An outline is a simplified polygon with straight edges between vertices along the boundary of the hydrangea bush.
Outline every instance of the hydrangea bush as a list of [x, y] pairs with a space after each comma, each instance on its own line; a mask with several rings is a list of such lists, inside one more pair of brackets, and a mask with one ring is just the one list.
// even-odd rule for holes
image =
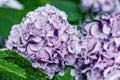
[[100, 12], [104, 12], [111, 13], [111, 12], [120, 10], [119, 6], [120, 8], [119, 1], [120, 0], [88, 0], [90, 1], [86, 0], [81, 0], [81, 2], [80, 7], [81, 7], [83, 12], [90, 11], [97, 13]]
[[80, 58], [78, 58], [75, 65], [73, 66], [75, 67], [71, 72], [72, 75], [76, 77], [76, 80], [78, 80], [82, 77], [87, 79], [88, 80], [119, 80], [120, 78], [120, 22], [120, 13], [114, 13], [116, 14], [108, 15], [103, 15], [96, 19], [92, 21], [88, 22], [83, 25], [84, 26], [83, 31], [84, 37], [81, 39], [83, 40], [82, 45], [83, 46], [81, 50], [82, 50], [81, 54], [80, 55], [79, 54]]
[[119, 9], [119, 1], [117, 0], [91, 0], [89, 1], [83, 0], [81, 1], [82, 3], [83, 11], [87, 11], [90, 10], [96, 13], [97, 12], [105, 12], [110, 13], [114, 11], [118, 11], [117, 12], [110, 14], [106, 14], [99, 16], [94, 19], [90, 21], [87, 21], [82, 24], [82, 28], [81, 32], [77, 30], [77, 27], [68, 23], [67, 19], [67, 15], [62, 11], [61, 11], [53, 6], [46, 4], [45, 6], [37, 8], [37, 9], [28, 13], [22, 20], [20, 24], [17, 24], [12, 27], [10, 34], [6, 43], [6, 47], [11, 50], [13, 50], [17, 52], [32, 62], [33, 67], [42, 69], [42, 71], [49, 75], [51, 79], [52, 79], [55, 73], [59, 73], [60, 75], [64, 75], [64, 68], [67, 66], [72, 66], [71, 75], [75, 77], [75, 80], [82, 80], [80, 79], [87, 80], [120, 80], [120, 13], [118, 13]]
[[67, 16], [64, 12], [57, 9], [55, 7], [48, 4], [46, 6], [42, 7], [40, 7], [34, 11], [28, 13], [25, 18], [23, 18], [22, 22], [19, 24], [13, 26], [9, 37], [7, 42], [6, 45], [8, 49], [17, 51], [25, 57], [32, 61], [32, 63], [33, 67], [42, 69], [45, 73], [46, 73], [52, 78], [55, 72], [60, 72], [58, 73], [63, 74], [63, 70], [66, 64], [67, 65], [73, 65], [76, 60], [77, 55], [81, 52], [80, 49], [80, 45], [81, 35], [79, 31], [77, 31], [76, 26], [74, 26], [70, 25], [67, 21]]

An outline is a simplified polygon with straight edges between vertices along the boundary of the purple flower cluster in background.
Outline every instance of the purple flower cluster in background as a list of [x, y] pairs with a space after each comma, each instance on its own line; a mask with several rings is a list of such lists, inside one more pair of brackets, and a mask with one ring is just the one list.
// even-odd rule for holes
[[84, 29], [83, 31], [84, 37], [82, 39], [82, 43], [84, 43], [80, 46], [83, 46], [81, 50], [82, 51], [74, 66], [74, 69], [72, 69], [71, 73], [74, 77], [75, 75], [76, 80], [80, 80], [81, 77], [83, 77], [87, 79], [88, 80], [120, 80], [120, 13], [114, 13], [116, 14], [108, 15], [103, 15], [96, 19], [92, 21], [88, 22], [83, 25]]
[[55, 72], [59, 72], [62, 74], [64, 66], [67, 65], [73, 65], [76, 59], [77, 55], [81, 52], [80, 49], [80, 45], [81, 35], [79, 31], [77, 31], [77, 27], [75, 26], [70, 25], [67, 21], [67, 16], [64, 12], [57, 9], [55, 7], [48, 4], [46, 6], [42, 7], [40, 7], [34, 11], [28, 13], [26, 17], [24, 18], [20, 24], [16, 25], [14, 25], [10, 33], [10, 35], [6, 44], [7, 48], [13, 50], [17, 51], [25, 57], [32, 61], [32, 63], [33, 67], [41, 69], [51, 77], [53, 76]]
[[110, 13], [117, 10], [120, 10], [119, 6], [120, 8], [119, 4], [119, 0], [81, 0], [81, 2], [80, 7], [81, 7], [83, 12], [90, 11], [97, 13], [100, 12], [106, 12]]

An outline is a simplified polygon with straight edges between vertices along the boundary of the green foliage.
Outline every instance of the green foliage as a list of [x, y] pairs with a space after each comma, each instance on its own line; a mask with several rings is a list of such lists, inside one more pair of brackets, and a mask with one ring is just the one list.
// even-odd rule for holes
[[54, 76], [54, 80], [75, 80], [74, 77], [73, 78], [70, 74], [71, 68], [69, 67], [67, 67], [63, 70], [65, 70], [65, 75], [63, 76], [61, 76], [57, 74]]
[[0, 36], [8, 37], [6, 36], [8, 35], [12, 25], [18, 22], [18, 20], [17, 16], [19, 11], [17, 13], [17, 10], [4, 8], [0, 8]]
[[79, 21], [81, 17], [81, 13], [79, 7], [79, 5], [71, 0], [55, 0], [50, 3], [51, 4], [55, 6], [61, 10], [66, 12], [68, 16], [68, 21], [72, 23], [78, 22]]
[[28, 60], [17, 53], [13, 51], [7, 50], [0, 50], [0, 57], [1, 55], [0, 60], [0, 80], [46, 80], [47, 76], [47, 75], [40, 70], [41, 69], [34, 68], [31, 66], [31, 62], [29, 61]]
[[8, 62], [2, 59], [0, 59], [0, 68], [6, 71], [14, 74], [21, 77], [26, 78], [25, 76], [25, 72], [24, 69], [23, 69], [16, 65], [10, 62]]

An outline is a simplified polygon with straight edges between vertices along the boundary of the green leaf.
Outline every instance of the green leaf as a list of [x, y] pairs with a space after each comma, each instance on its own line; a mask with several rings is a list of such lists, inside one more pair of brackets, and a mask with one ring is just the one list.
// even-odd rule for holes
[[5, 53], [3, 54], [0, 50], [0, 59], [5, 58], [3, 57], [7, 57], [10, 56]]
[[26, 79], [19, 76], [17, 76], [9, 72], [2, 70], [0, 70], [0, 80], [24, 80]]
[[[48, 76], [39, 69], [37, 68], [33, 68], [31, 62], [29, 61], [28, 60], [17, 53], [13, 51], [7, 50], [0, 50], [0, 56], [2, 56], [4, 57], [1, 57], [0, 62], [1, 65], [2, 63], [3, 65], [2, 69], [3, 68], [2, 70], [1, 68], [0, 70], [0, 79], [3, 80], [46, 80], [46, 79]], [[23, 72], [19, 71], [19, 68], [18, 69], [14, 68], [15, 69], [11, 68], [15, 66], [12, 66], [12, 63], [13, 64], [18, 66], [25, 71], [25, 76], [27, 78], [24, 78], [20, 76], [18, 76], [12, 73], [13, 70], [17, 70], [15, 71], [23, 74], [24, 74]], [[8, 70], [4, 70], [6, 69], [6, 65], [8, 68], [9, 66], [11, 70], [10, 71]], [[8, 65], [10, 62], [11, 65]], [[0, 64], [0, 68], [2, 67], [1, 66]], [[2, 59], [3, 61], [1, 62]], [[2, 62], [4, 61], [5, 63]]]
[[63, 76], [61, 76], [57, 74], [54, 76], [54, 80], [75, 80], [75, 78], [74, 77], [70, 75], [71, 67], [65, 67], [65, 75]]
[[26, 78], [25, 76], [25, 72], [24, 69], [23, 69], [16, 65], [10, 62], [8, 62], [2, 59], [0, 59], [0, 68], [5, 70], [6, 71], [10, 72], [11, 73], [21, 77]]

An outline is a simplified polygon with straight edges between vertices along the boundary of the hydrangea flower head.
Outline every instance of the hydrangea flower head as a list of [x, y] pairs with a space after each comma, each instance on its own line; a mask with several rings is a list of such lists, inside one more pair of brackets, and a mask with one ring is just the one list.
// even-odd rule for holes
[[76, 63], [74, 67], [76, 68], [72, 70], [71, 73], [74, 76], [76, 76], [76, 80], [79, 80], [79, 77], [83, 77], [80, 75], [84, 75], [84, 79], [85, 78], [88, 80], [119, 80], [120, 78], [120, 17], [120, 13], [114, 13], [116, 14], [101, 16], [97, 19], [94, 20], [87, 23], [83, 25], [84, 29], [83, 31], [84, 37], [82, 41], [84, 43], [82, 44], [83, 48], [81, 49], [82, 51], [80, 55], [80, 58], [78, 58]]
[[76, 27], [71, 25], [67, 22], [67, 16], [64, 12], [57, 9], [55, 7], [48, 4], [47, 5], [43, 7], [39, 7], [39, 8], [32, 12], [29, 12], [25, 18], [24, 18], [20, 24], [16, 25], [13, 26], [9, 37], [6, 45], [8, 49], [14, 50], [20, 53], [32, 61], [32, 65], [37, 68], [41, 68], [44, 72], [51, 76], [53, 76], [55, 72], [57, 72], [61, 71], [64, 67], [66, 65], [73, 65], [76, 59], [78, 53], [80, 53], [80, 48], [79, 50], [80, 44], [79, 46], [80, 38], [79, 31], [77, 31]]

